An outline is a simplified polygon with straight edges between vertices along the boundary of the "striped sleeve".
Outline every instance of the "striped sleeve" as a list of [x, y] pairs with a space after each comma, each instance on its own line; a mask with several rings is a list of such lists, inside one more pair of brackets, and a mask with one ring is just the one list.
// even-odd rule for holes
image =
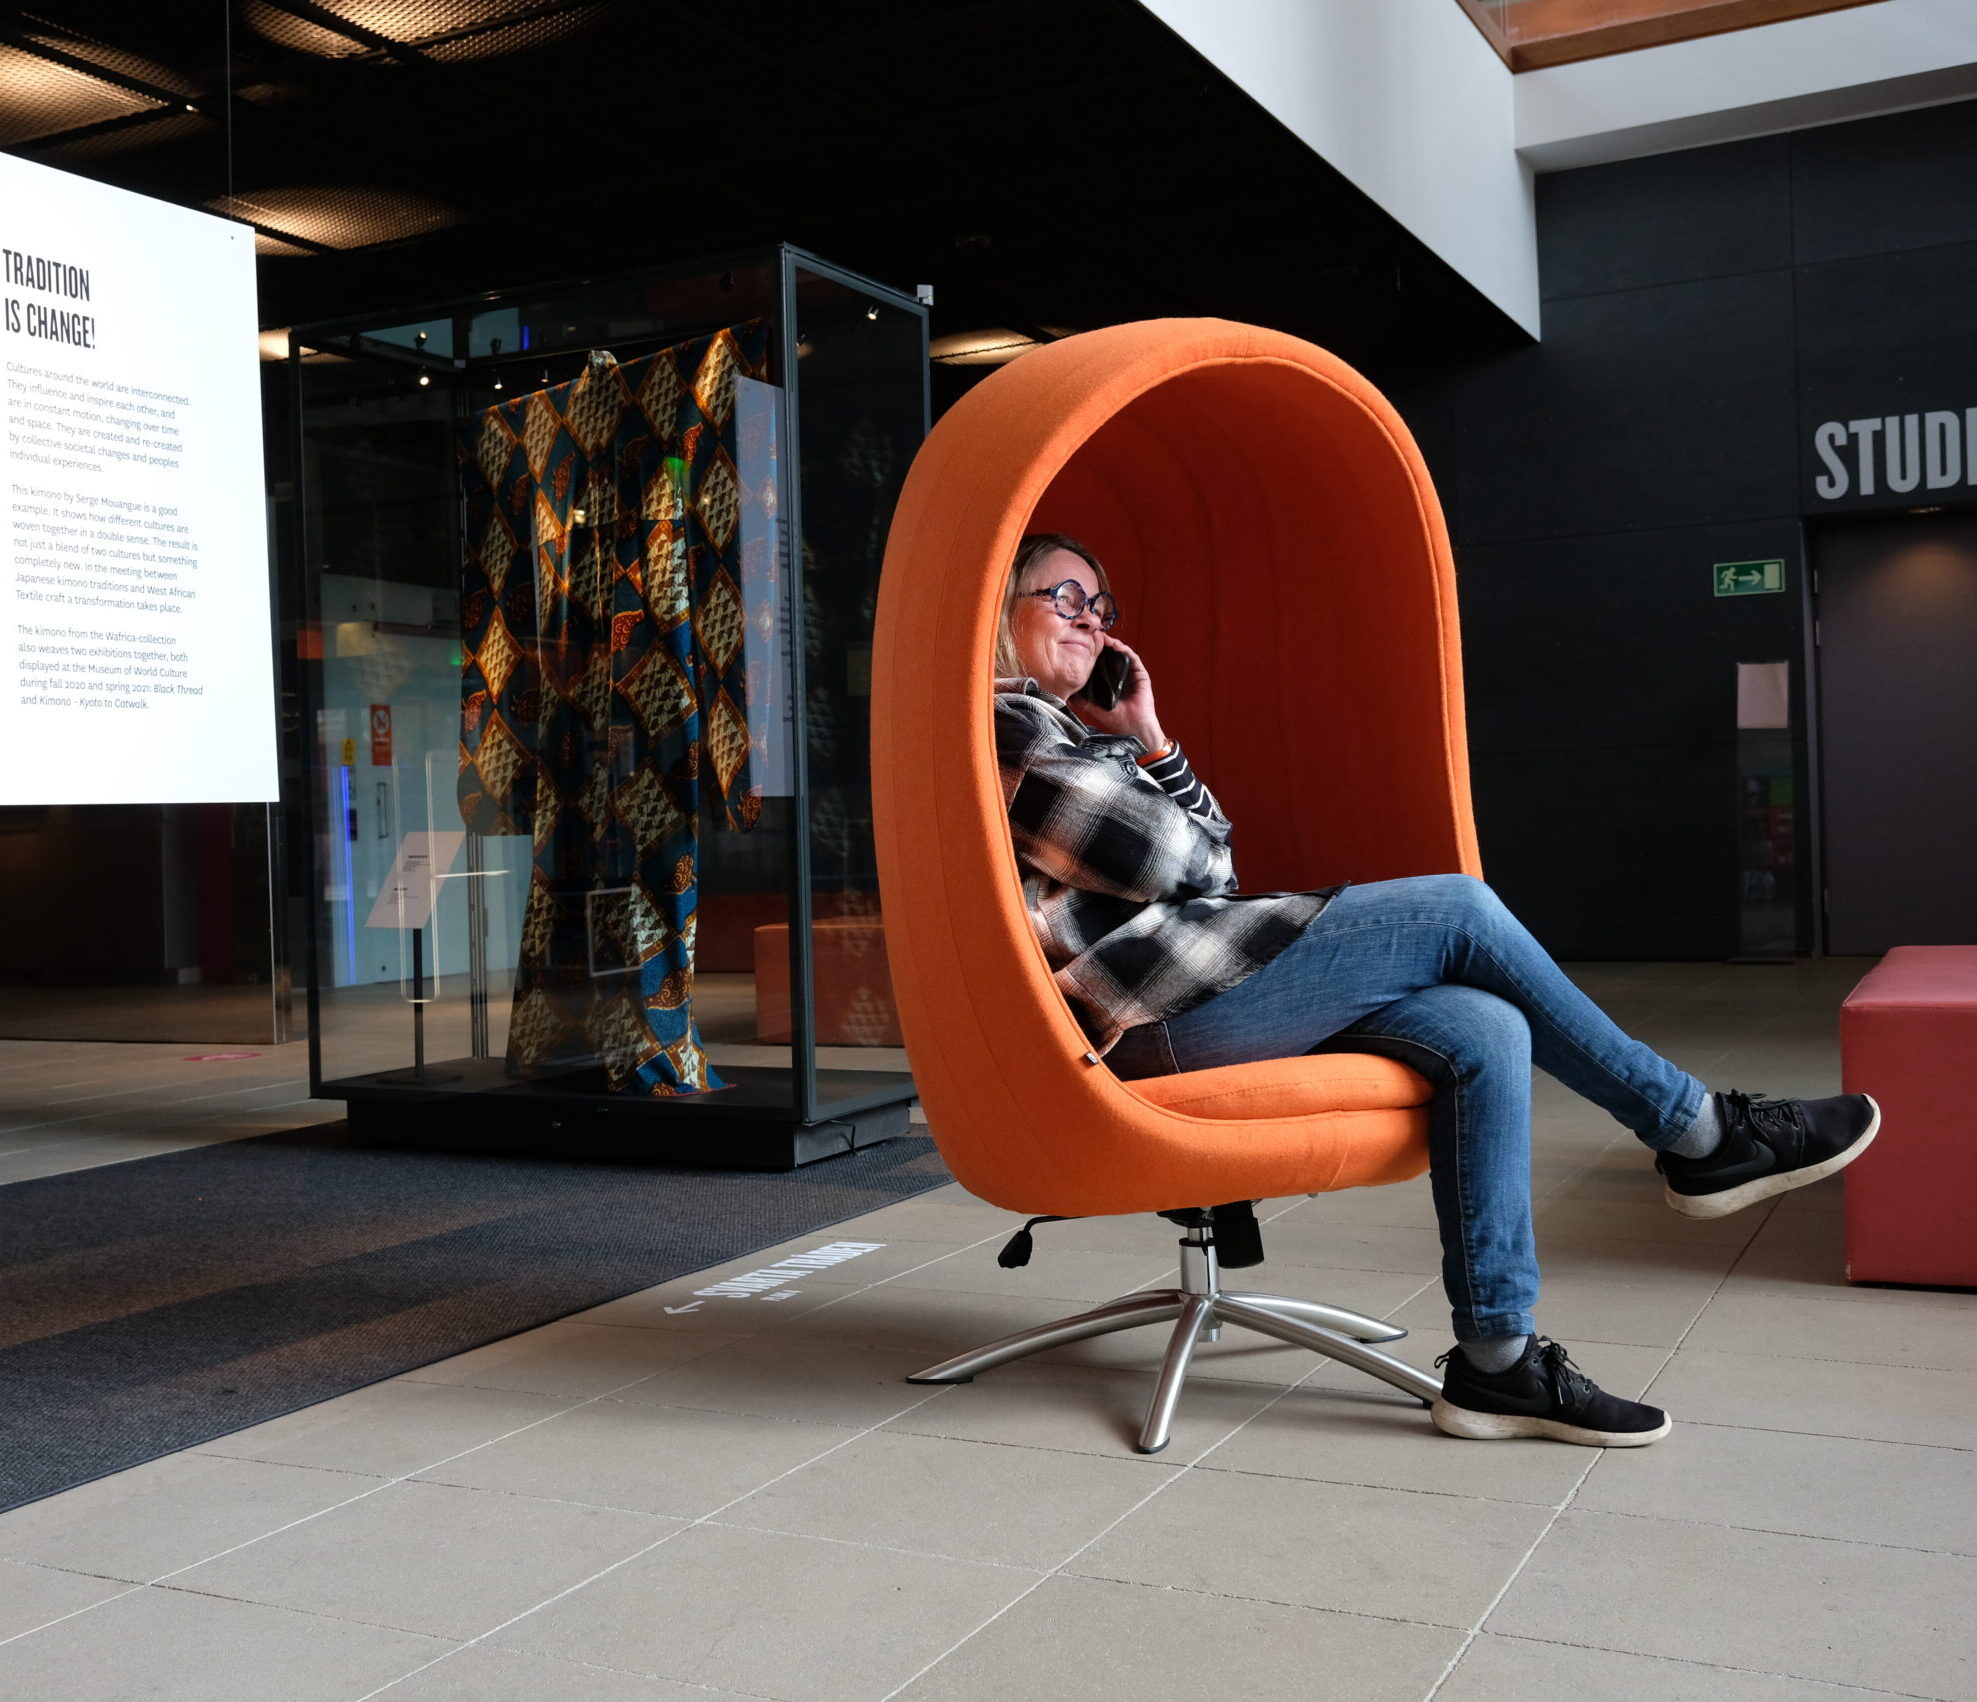
[[1204, 824], [1225, 824], [1226, 820], [1213, 796], [1195, 774], [1178, 742], [1172, 742], [1167, 753], [1155, 761], [1141, 764], [1143, 771], [1171, 798]]

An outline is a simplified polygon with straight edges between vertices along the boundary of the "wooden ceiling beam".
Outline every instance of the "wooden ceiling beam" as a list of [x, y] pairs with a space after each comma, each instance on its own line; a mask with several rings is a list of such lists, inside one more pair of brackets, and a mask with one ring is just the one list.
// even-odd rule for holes
[[1543, 68], [1781, 22], [1876, 2], [1872, 0], [1662, 0], [1511, 0], [1510, 5], [1492, 5], [1486, 0], [1457, 0], [1514, 73]]

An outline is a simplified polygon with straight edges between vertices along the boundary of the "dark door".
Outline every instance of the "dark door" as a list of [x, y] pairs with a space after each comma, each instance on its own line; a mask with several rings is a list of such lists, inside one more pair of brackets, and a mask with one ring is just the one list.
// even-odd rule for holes
[[1874, 955], [1898, 945], [1977, 943], [1977, 516], [1917, 516], [1828, 528], [1816, 542], [1822, 802], [1827, 903], [1827, 950], [1838, 955]]

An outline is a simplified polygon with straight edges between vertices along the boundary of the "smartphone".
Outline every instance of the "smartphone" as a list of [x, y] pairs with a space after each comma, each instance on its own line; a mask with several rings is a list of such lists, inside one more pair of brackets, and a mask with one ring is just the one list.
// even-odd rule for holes
[[1084, 689], [1077, 694], [1098, 709], [1108, 710], [1116, 706], [1123, 695], [1132, 667], [1131, 659], [1122, 651], [1108, 647], [1098, 654], [1091, 674]]

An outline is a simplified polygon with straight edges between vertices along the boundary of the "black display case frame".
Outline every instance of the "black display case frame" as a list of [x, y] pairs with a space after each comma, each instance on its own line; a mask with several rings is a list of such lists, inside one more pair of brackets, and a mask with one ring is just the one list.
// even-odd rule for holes
[[[663, 266], [494, 291], [436, 304], [319, 322], [292, 330], [289, 363], [297, 488], [282, 585], [296, 631], [317, 630], [313, 662], [303, 644], [304, 784], [310, 854], [306, 965], [311, 1095], [347, 1102], [353, 1132], [366, 1139], [782, 1170], [903, 1134], [915, 1088], [905, 1068], [851, 1066], [840, 1051], [820, 1066], [816, 1011], [811, 695], [807, 666], [805, 489], [829, 444], [805, 440], [804, 369], [811, 315], [884, 317], [893, 341], [912, 340], [916, 389], [906, 461], [931, 424], [926, 303], [790, 245], [778, 244]], [[474, 1021], [478, 1056], [357, 1071], [326, 1066], [328, 853], [334, 790], [327, 782], [317, 520], [307, 483], [311, 424], [308, 368], [324, 358], [403, 370], [420, 388], [445, 387], [459, 422], [486, 400], [488, 379], [524, 355], [548, 376], [594, 349], [599, 330], [632, 350], [718, 328], [732, 311], [727, 302], [766, 281], [780, 420], [784, 595], [787, 599], [790, 736], [787, 850], [789, 1063], [721, 1063], [729, 1087], [714, 1093], [651, 1096], [611, 1093], [583, 1079], [516, 1079], [485, 1047], [485, 1011]], [[471, 327], [507, 310], [534, 311], [552, 302], [574, 302], [567, 345], [475, 350]], [[638, 295], [668, 300], [668, 292], [707, 309], [625, 331], [623, 321], [600, 324], [588, 305]], [[402, 333], [417, 325], [434, 329], [408, 342]], [[866, 564], [875, 590], [877, 558]], [[891, 474], [894, 497], [904, 464]]]

